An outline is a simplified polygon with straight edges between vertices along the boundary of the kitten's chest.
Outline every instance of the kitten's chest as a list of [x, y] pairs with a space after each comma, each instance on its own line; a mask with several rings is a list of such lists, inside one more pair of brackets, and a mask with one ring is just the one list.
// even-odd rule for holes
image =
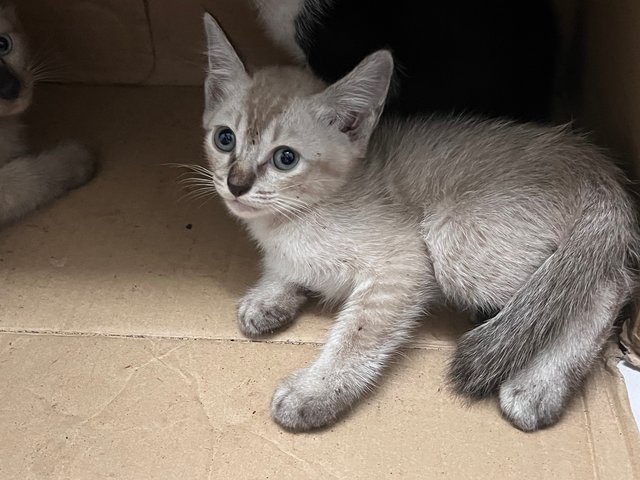
[[267, 232], [253, 232], [264, 250], [268, 267], [277, 271], [283, 278], [317, 292], [327, 298], [336, 299], [344, 298], [358, 270], [357, 259], [354, 246], [337, 225], [327, 225], [314, 223], [274, 229]]
[[25, 153], [27, 149], [24, 143], [24, 126], [16, 119], [12, 117], [10, 118], [0, 119], [0, 165], [1, 165], [14, 158]]

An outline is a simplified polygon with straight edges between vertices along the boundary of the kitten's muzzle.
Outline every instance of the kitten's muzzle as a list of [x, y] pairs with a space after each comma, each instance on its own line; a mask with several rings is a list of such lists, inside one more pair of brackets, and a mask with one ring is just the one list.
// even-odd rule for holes
[[227, 179], [227, 186], [232, 195], [239, 197], [247, 193], [252, 187], [256, 178], [254, 173], [251, 171], [246, 171], [242, 170], [236, 166], [233, 166], [230, 170]]
[[21, 84], [19, 80], [11, 70], [5, 65], [0, 65], [0, 99], [7, 100], [14, 100], [18, 98], [21, 90]]

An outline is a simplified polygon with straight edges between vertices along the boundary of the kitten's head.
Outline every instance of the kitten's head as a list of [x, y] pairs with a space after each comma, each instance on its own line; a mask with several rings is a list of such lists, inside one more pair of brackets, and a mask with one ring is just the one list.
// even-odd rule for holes
[[306, 70], [290, 67], [268, 67], [250, 75], [218, 25], [211, 16], [205, 14], [205, 27], [207, 35], [209, 70], [205, 86], [206, 105], [203, 119], [206, 132], [205, 148], [215, 187], [231, 212], [244, 219], [272, 215], [293, 216], [307, 207], [338, 192], [349, 180], [351, 170], [365, 155], [370, 137], [382, 112], [393, 69], [393, 59], [388, 51], [379, 51], [368, 56], [346, 77], [327, 87]]
[[22, 113], [29, 105], [31, 101], [33, 88], [33, 77], [28, 60], [25, 36], [21, 30], [14, 8], [0, 5], [0, 116], [7, 116]]

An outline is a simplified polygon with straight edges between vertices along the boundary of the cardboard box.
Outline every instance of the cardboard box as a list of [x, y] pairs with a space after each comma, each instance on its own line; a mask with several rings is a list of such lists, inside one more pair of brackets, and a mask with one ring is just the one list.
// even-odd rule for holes
[[[593, 130], [601, 143], [610, 147], [633, 177], [634, 186], [637, 192], [640, 175], [640, 48], [640, 3], [632, 0], [619, 1], [610, 3], [597, 0], [588, 0], [585, 4], [585, 18], [584, 63], [581, 112], [583, 124]], [[627, 360], [640, 368], [640, 320], [637, 313], [624, 324], [622, 341], [628, 350]]]
[[[189, 478], [369, 478], [640, 479], [640, 440], [620, 375], [613, 366], [621, 352], [609, 349], [556, 427], [532, 434], [521, 433], [501, 418], [495, 400], [468, 405], [451, 395], [445, 384], [444, 369], [458, 335], [470, 326], [465, 320], [440, 311], [427, 320], [404, 357], [389, 370], [379, 390], [359, 405], [345, 420], [324, 431], [298, 435], [282, 432], [269, 418], [269, 398], [279, 379], [314, 358], [330, 324], [331, 316], [311, 307], [293, 327], [268, 339], [248, 341], [235, 328], [235, 302], [258, 275], [258, 255], [247, 236], [215, 199], [203, 205], [185, 200], [176, 179], [180, 172], [163, 165], [169, 162], [192, 163], [201, 158], [200, 116], [202, 107], [203, 41], [200, 22], [203, 5], [218, 17], [245, 58], [254, 65], [289, 60], [265, 40], [246, 1], [144, 0], [19, 0], [19, 6], [37, 44], [59, 49], [67, 84], [41, 87], [29, 119], [37, 143], [50, 144], [67, 137], [81, 138], [99, 152], [103, 168], [95, 181], [0, 233], [0, 377], [5, 387], [0, 390], [0, 479]], [[630, 160], [639, 158], [640, 73], [638, 69], [640, 12], [634, 0], [586, 1], [588, 28], [582, 122], [596, 127], [601, 139]]]
[[33, 53], [55, 71], [60, 80], [88, 83], [114, 83], [137, 84], [146, 83], [155, 70], [155, 47], [145, 2], [141, 0], [68, 0], [63, 2], [36, 0], [19, 0], [15, 3], [33, 46]]

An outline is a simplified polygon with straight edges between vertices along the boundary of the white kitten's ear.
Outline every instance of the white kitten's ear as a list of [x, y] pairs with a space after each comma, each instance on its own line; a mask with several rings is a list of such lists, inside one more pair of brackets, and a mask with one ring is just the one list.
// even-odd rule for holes
[[243, 64], [221, 28], [214, 18], [210, 14], [204, 13], [204, 23], [207, 41], [208, 70], [205, 85], [205, 110], [211, 110], [243, 82], [249, 77]]
[[4, 4], [6, 5], [0, 5], [0, 14], [6, 18], [14, 27], [18, 27], [18, 20], [17, 10], [14, 4], [8, 4], [10, 5]]
[[369, 55], [347, 75], [337, 82], [327, 88], [321, 95], [325, 107], [329, 107], [328, 117], [329, 123], [336, 126], [340, 131], [348, 135], [352, 141], [366, 144], [382, 113], [393, 73], [394, 64], [391, 52], [384, 50], [380, 50]]

